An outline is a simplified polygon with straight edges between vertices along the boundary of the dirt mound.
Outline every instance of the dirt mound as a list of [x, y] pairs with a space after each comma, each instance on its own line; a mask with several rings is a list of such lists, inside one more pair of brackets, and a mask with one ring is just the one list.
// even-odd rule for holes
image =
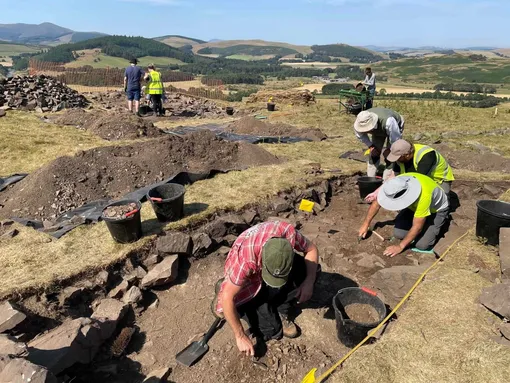
[[88, 130], [94, 134], [108, 141], [125, 140], [147, 137], [156, 137], [164, 134], [150, 122], [127, 112], [116, 113], [94, 112], [88, 112], [82, 109], [67, 110], [62, 114], [51, 119], [54, 122], [61, 125], [68, 125], [77, 127]]
[[249, 167], [279, 163], [278, 159], [260, 147], [245, 143], [233, 143], [218, 139], [212, 132], [202, 131], [182, 137], [166, 136], [158, 140], [138, 143], [132, 145], [97, 148], [81, 152], [74, 156], [61, 157], [41, 168], [1, 194], [0, 204], [5, 206], [0, 209], [0, 217], [38, 217], [49, 218], [94, 200], [105, 198], [117, 198], [138, 188], [166, 179], [184, 170], [197, 173], [206, 172], [212, 169], [221, 170], [241, 169]]
[[470, 150], [464, 150], [454, 149], [445, 144], [435, 145], [434, 146], [447, 160], [454, 169], [462, 169], [479, 172], [497, 172], [510, 173], [510, 159], [488, 151], [474, 148]]
[[315, 97], [310, 91], [306, 90], [290, 90], [288, 91], [260, 91], [253, 95], [248, 98], [247, 103], [269, 102], [269, 100], [277, 104], [306, 105], [311, 102], [315, 102]]
[[260, 136], [300, 137], [309, 139], [313, 141], [320, 141], [328, 137], [319, 129], [315, 128], [306, 128], [300, 129], [287, 124], [276, 123], [274, 124], [262, 121], [250, 116], [247, 116], [227, 126], [226, 131], [238, 134], [246, 134]]

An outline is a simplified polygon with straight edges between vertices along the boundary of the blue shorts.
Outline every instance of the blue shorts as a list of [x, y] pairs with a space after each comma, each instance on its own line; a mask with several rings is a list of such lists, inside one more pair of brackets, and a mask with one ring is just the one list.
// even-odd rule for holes
[[141, 94], [141, 90], [140, 89], [134, 90], [130, 90], [128, 89], [126, 93], [127, 93], [127, 97], [128, 101], [140, 101]]

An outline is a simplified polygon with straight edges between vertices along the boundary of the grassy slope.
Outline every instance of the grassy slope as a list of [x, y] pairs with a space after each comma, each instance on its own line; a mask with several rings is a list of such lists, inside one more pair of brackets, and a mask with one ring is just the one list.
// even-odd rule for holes
[[165, 36], [153, 38], [156, 40], [171, 46], [178, 48], [187, 45], [194, 45], [206, 43], [204, 41], [197, 39], [189, 38], [184, 36], [168, 35], [170, 36]]
[[[86, 65], [89, 65], [95, 68], [104, 68], [108, 67], [115, 68], [122, 68], [129, 65], [129, 61], [125, 59], [117, 57], [108, 56], [101, 53], [99, 54], [93, 54], [89, 51], [87, 51], [86, 55], [81, 57], [77, 60], [65, 65], [68, 67], [78, 67]], [[139, 65], [146, 66], [153, 63], [157, 66], [165, 66], [175, 64], [185, 64], [181, 61], [173, 58], [147, 56], [139, 58]], [[95, 58], [100, 58], [100, 61], [94, 62]]]
[[489, 59], [484, 62], [474, 62], [464, 55], [459, 55], [455, 56], [444, 56], [416, 59], [402, 59], [394, 61], [374, 64], [374, 70], [393, 79], [404, 81], [435, 83], [444, 82], [471, 82], [501, 84], [510, 84], [510, 59], [499, 58]]
[[34, 53], [40, 51], [40, 48], [35, 46], [24, 45], [18, 44], [6, 44], [0, 43], [0, 56], [15, 56], [21, 53]]

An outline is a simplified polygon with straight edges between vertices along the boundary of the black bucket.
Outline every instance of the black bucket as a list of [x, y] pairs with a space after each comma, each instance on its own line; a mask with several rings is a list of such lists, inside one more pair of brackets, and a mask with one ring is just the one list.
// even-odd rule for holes
[[270, 111], [275, 111], [276, 106], [275, 103], [267, 103], [267, 110]]
[[[352, 287], [341, 289], [333, 299], [333, 305], [335, 313], [337, 336], [340, 341], [346, 346], [350, 348], [354, 347], [362, 341], [367, 336], [368, 332], [378, 326], [387, 314], [386, 306], [382, 300], [377, 297], [376, 293], [364, 288]], [[372, 306], [377, 312], [379, 316], [378, 320], [373, 323], [359, 323], [350, 319], [346, 313], [344, 308], [352, 304], [366, 304]]]
[[482, 200], [477, 202], [477, 212], [476, 235], [486, 239], [488, 245], [496, 246], [499, 245], [499, 240], [500, 228], [510, 227], [510, 204], [505, 202], [493, 200]]
[[229, 115], [233, 115], [234, 113], [234, 108], [232, 107], [226, 107], [226, 114]]
[[137, 208], [134, 213], [123, 219], [113, 219], [102, 216], [102, 218], [106, 223], [111, 235], [115, 241], [125, 244], [135, 242], [142, 237], [141, 214], [140, 212], [142, 204], [138, 201], [132, 200], [123, 200], [108, 205], [103, 211], [110, 206], [126, 205], [132, 203], [137, 203]]
[[170, 183], [161, 185], [152, 189], [148, 192], [147, 197], [150, 201], [158, 219], [161, 222], [167, 222], [179, 220], [184, 216], [184, 200], [185, 188], [179, 184]]
[[377, 177], [373, 177], [363, 176], [364, 177], [359, 177], [357, 181], [359, 188], [360, 195], [361, 199], [365, 199], [368, 195], [374, 192], [383, 184], [383, 180], [382, 179]]

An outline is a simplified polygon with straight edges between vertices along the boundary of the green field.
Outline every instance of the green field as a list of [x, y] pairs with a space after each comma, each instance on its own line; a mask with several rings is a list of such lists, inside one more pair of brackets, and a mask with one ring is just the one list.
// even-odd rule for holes
[[498, 58], [480, 62], [471, 60], [468, 56], [454, 55], [456, 56], [447, 56], [413, 59], [402, 59], [394, 61], [378, 63], [373, 65], [374, 69], [378, 73], [393, 79], [397, 79], [402, 83], [409, 83], [409, 82], [434, 84], [442, 82], [454, 82], [477, 83], [499, 84], [503, 86], [510, 83], [510, 60], [506, 59]]
[[248, 61], [263, 60], [268, 58], [271, 56], [257, 56], [249, 55], [237, 54], [239, 55], [234, 55], [228, 56], [225, 58], [232, 59]]
[[4, 57], [8, 56], [9, 57], [18, 55], [22, 53], [34, 53], [40, 51], [40, 48], [35, 46], [31, 46], [16, 44], [8, 44], [0, 43], [0, 57]]
[[[68, 67], [79, 67], [89, 65], [95, 68], [104, 68], [108, 67], [115, 68], [122, 68], [129, 65], [129, 61], [125, 59], [116, 57], [108, 56], [101, 53], [99, 54], [88, 54], [66, 65]], [[185, 64], [181, 61], [173, 58], [147, 56], [139, 58], [139, 66], [147, 66], [150, 64], [154, 64], [159, 67], [178, 64], [178, 65]]]

